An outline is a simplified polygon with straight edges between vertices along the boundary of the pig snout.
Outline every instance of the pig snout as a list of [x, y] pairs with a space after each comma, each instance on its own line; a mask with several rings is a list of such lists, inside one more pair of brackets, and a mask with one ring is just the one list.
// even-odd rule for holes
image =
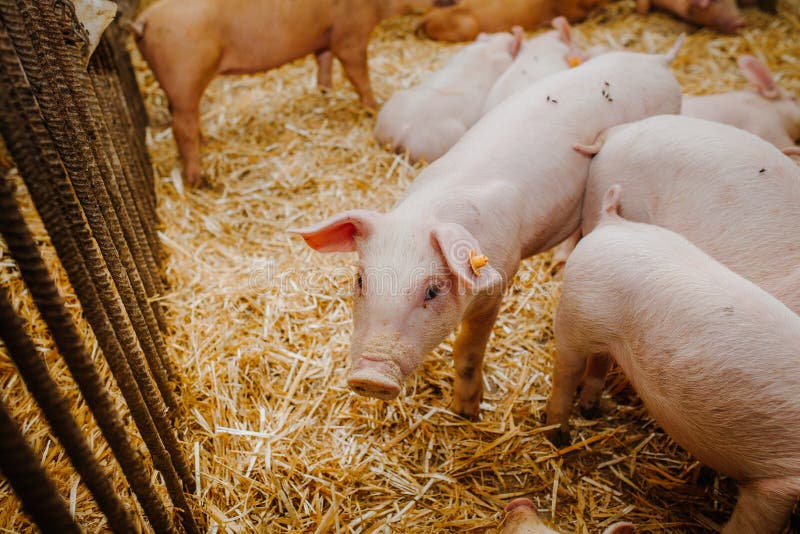
[[406, 377], [413, 371], [420, 359], [414, 347], [402, 341], [397, 336], [379, 335], [371, 338], [364, 343], [363, 348], [354, 347], [351, 355], [353, 366], [348, 381], [348, 386], [359, 395], [387, 400], [392, 400], [398, 396]]
[[540, 520], [533, 503], [528, 498], [518, 498], [507, 505], [505, 509], [505, 518], [498, 534], [542, 534], [557, 533], [549, 528]]

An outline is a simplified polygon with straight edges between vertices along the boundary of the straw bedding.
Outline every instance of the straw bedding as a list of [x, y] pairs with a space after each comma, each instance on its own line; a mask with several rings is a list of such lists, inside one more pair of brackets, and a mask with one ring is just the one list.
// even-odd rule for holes
[[[612, 375], [605, 414], [597, 419], [574, 417], [575, 445], [558, 451], [542, 438], [540, 416], [549, 390], [553, 356], [552, 320], [561, 286], [549, 273], [549, 253], [525, 261], [506, 299], [487, 353], [482, 421], [472, 424], [447, 411], [452, 392], [451, 338], [440, 346], [408, 382], [400, 399], [387, 403], [359, 397], [347, 389], [351, 257], [318, 255], [285, 232], [286, 227], [313, 222], [347, 208], [364, 207], [385, 211], [422, 168], [379, 148], [370, 135], [375, 119], [365, 112], [337, 66], [334, 93], [321, 96], [314, 87], [315, 65], [310, 57], [264, 74], [215, 79], [203, 100], [204, 166], [215, 189], [192, 191], [183, 188], [164, 95], [139, 55], [134, 56], [151, 121], [149, 144], [159, 182], [161, 235], [169, 255], [165, 271], [172, 290], [164, 296], [173, 329], [167, 337], [172, 355], [183, 372], [182, 396], [187, 410], [177, 427], [197, 472], [199, 498], [212, 532], [492, 532], [508, 499], [529, 495], [544, 515], [565, 532], [592, 532], [622, 518], [636, 523], [641, 532], [700, 532], [717, 530], [730, 513], [737, 492], [731, 480], [704, 471], [657, 428], [619, 374]], [[637, 16], [629, 0], [613, 4], [576, 29], [580, 42], [654, 52], [666, 50], [680, 31], [693, 31], [673, 67], [686, 92], [709, 93], [746, 87], [734, 59], [745, 52], [761, 57], [776, 72], [781, 86], [800, 94], [800, 4], [782, 1], [778, 18], [747, 9], [748, 27], [736, 38], [695, 30], [664, 14]], [[385, 101], [395, 89], [415, 84], [460, 46], [421, 40], [413, 35], [413, 17], [384, 21], [370, 44], [371, 72], [376, 94]], [[30, 440], [88, 532], [102, 529], [105, 523], [4, 355], [0, 359], [0, 387]], [[123, 496], [130, 496], [108, 448], [59, 359], [5, 249], [0, 244], [0, 274], [56, 378], [74, 399], [74, 411]], [[77, 319], [80, 308], [21, 184], [19, 198]], [[0, 529], [25, 532], [31, 528], [5, 482], [0, 487]], [[109, 384], [113, 382], [86, 323], [79, 323]]]

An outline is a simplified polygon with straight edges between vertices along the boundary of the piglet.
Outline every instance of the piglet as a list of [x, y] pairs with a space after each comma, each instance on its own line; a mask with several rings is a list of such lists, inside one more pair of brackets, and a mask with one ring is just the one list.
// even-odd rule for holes
[[552, 25], [555, 29], [522, 43], [520, 51], [509, 68], [499, 78], [491, 89], [483, 107], [483, 113], [487, 112], [511, 95], [534, 82], [556, 72], [565, 70], [571, 66], [576, 66], [588, 58], [573, 42], [569, 22], [563, 17], [558, 17], [552, 20]]
[[732, 516], [722, 531], [727, 534], [781, 533], [800, 494], [800, 375], [800, 318], [772, 295], [720, 264], [683, 237], [665, 228], [628, 221], [618, 216], [621, 188], [615, 185], [605, 194], [599, 226], [579, 243], [565, 267], [563, 290], [555, 320], [556, 356], [552, 391], [546, 407], [547, 425], [557, 424], [556, 437], [568, 436], [570, 408], [582, 375], [590, 370], [590, 357], [603, 354], [615, 359], [653, 417], [675, 441], [708, 466], [740, 482], [740, 494]]
[[347, 384], [359, 394], [384, 399], [397, 397], [406, 378], [420, 366], [423, 358], [461, 324], [454, 348], [456, 379], [452, 410], [468, 418], [477, 418], [482, 395], [482, 360], [505, 287], [515, 273], [521, 260], [559, 243], [577, 228], [590, 160], [571, 149], [574, 143], [592, 143], [598, 133], [613, 125], [632, 121], [656, 113], [679, 113], [680, 89], [668, 66], [680, 47], [680, 40], [668, 55], [617, 52], [601, 55], [573, 69], [559, 72], [534, 84], [507, 99], [470, 129], [449, 152], [423, 170], [396, 205], [387, 214], [363, 209], [348, 211], [309, 227], [296, 230], [311, 248], [323, 252], [358, 252], [359, 258], [354, 298], [354, 328], [351, 340], [352, 370]]
[[738, 91], [702, 96], [684, 96], [681, 114], [729, 124], [751, 132], [781, 149], [792, 148], [800, 138], [800, 103], [792, 93], [779, 89], [772, 74], [766, 66], [755, 57], [746, 55], [739, 57], [738, 62], [741, 72], [755, 86], [753, 91]]
[[313, 53], [318, 61], [318, 85], [330, 89], [332, 60], [337, 56], [365, 106], [377, 109], [367, 70], [367, 45], [372, 28], [383, 18], [437, 5], [450, 5], [451, 0], [354, 0], [346, 2], [331, 0], [196, 0], [162, 0], [145, 9], [131, 27], [141, 52], [167, 96], [172, 114], [173, 130], [188, 182], [196, 187], [202, 180], [200, 152], [199, 103], [206, 88], [215, 75], [251, 73], [268, 70]]
[[[504, 519], [498, 534], [559, 534], [558, 531], [549, 528], [540, 518], [537, 513], [533, 502], [526, 498], [519, 498], [508, 504], [505, 510], [505, 514]], [[625, 522], [619, 522], [613, 524], [604, 530], [602, 534], [634, 534], [635, 528], [633, 524]]]
[[707, 26], [724, 33], [734, 33], [744, 26], [746, 22], [739, 9], [735, 0], [636, 0], [636, 8], [639, 13], [646, 14], [650, 9], [651, 5], [673, 13], [687, 21], [702, 26]]
[[484, 102], [495, 81], [511, 64], [520, 47], [523, 34], [521, 28], [515, 27], [512, 34], [507, 33], [479, 35], [476, 42], [462, 49], [439, 70], [412, 89], [397, 91], [383, 107], [377, 118], [374, 137], [381, 143], [389, 146], [400, 152], [407, 152], [411, 159], [432, 162], [448, 151], [481, 116]]
[[435, 40], [450, 41], [468, 41], [473, 39], [481, 32], [496, 32], [507, 31], [516, 24], [527, 30], [534, 29], [547, 23], [556, 17], [562, 16], [571, 22], [581, 21], [596, 7], [605, 4], [608, 0], [460, 0], [453, 6], [434, 9], [421, 20], [418, 30]]

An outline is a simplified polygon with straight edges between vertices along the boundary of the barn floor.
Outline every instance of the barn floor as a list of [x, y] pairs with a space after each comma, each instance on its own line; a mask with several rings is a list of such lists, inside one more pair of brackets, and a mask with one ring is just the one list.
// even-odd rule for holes
[[[316, 254], [284, 229], [319, 220], [344, 209], [364, 207], [386, 211], [421, 168], [381, 149], [370, 136], [375, 119], [364, 111], [337, 66], [335, 92], [323, 96], [316, 90], [314, 61], [310, 57], [261, 75], [216, 79], [203, 100], [204, 164], [214, 189], [190, 190], [183, 186], [164, 96], [139, 56], [134, 56], [152, 125], [149, 142], [158, 180], [162, 237], [169, 256], [166, 271], [172, 290], [164, 297], [173, 329], [166, 339], [185, 377], [182, 392], [187, 411], [178, 428], [198, 475], [198, 496], [212, 532], [493, 532], [505, 502], [522, 495], [534, 499], [543, 515], [565, 532], [594, 532], [621, 518], [636, 523], [640, 532], [715, 532], [729, 515], [737, 493], [733, 482], [704, 471], [658, 429], [619, 376], [613, 376], [606, 414], [595, 421], [575, 417], [575, 446], [558, 452], [542, 437], [540, 418], [549, 389], [553, 355], [552, 323], [561, 283], [550, 276], [548, 253], [525, 261], [507, 297], [487, 354], [482, 421], [466, 422], [448, 411], [452, 388], [451, 339], [441, 345], [408, 382], [399, 399], [388, 403], [359, 397], [347, 389], [351, 256]], [[709, 93], [747, 86], [734, 61], [739, 54], [756, 54], [775, 70], [782, 87], [800, 93], [800, 3], [783, 1], [777, 18], [746, 9], [749, 26], [736, 38], [695, 30], [661, 13], [640, 18], [629, 0], [615, 3], [575, 30], [581, 42], [653, 52], [666, 50], [680, 32], [692, 31], [673, 68], [687, 92]], [[411, 17], [389, 20], [376, 29], [370, 49], [372, 79], [378, 97], [385, 101], [395, 89], [415, 84], [459, 47], [417, 39]], [[26, 432], [89, 532], [105, 524], [4, 357], [0, 358], [1, 393], [24, 423]], [[0, 530], [11, 533], [31, 529], [6, 483], [0, 486]], [[0, 276], [11, 284], [16, 303], [24, 317], [36, 318], [6, 250], [0, 244]], [[32, 331], [64, 387], [74, 391], [39, 324]], [[110, 455], [83, 402], [74, 404], [102, 458]], [[19, 194], [42, 242], [48, 241], [20, 185]], [[69, 287], [51, 248], [45, 250], [64, 287]], [[121, 493], [128, 492], [117, 469], [114, 476]]]

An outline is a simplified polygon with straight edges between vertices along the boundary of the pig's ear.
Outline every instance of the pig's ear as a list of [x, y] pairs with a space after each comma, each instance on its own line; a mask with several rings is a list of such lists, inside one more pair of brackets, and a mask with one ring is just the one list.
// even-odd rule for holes
[[306, 228], [291, 229], [287, 231], [301, 236], [310, 247], [320, 252], [352, 252], [356, 250], [356, 237], [369, 237], [382, 214], [366, 210], [351, 210], [334, 216], [320, 223]]
[[431, 231], [431, 238], [435, 247], [439, 249], [447, 265], [466, 288], [478, 292], [488, 290], [502, 284], [503, 277], [491, 264], [491, 257], [489, 263], [481, 267], [477, 276], [473, 270], [470, 258], [470, 250], [473, 256], [482, 254], [480, 246], [474, 236], [464, 227], [455, 223], [440, 223]]
[[520, 26], [516, 25], [512, 27], [511, 32], [513, 36], [513, 40], [510, 46], [510, 53], [512, 58], [516, 58], [521, 48], [524, 35], [524, 29]]
[[603, 534], [635, 534], [636, 529], [632, 523], [626, 522], [618, 522], [610, 526], [605, 530], [604, 530]]
[[554, 18], [551, 22], [552, 27], [558, 32], [559, 37], [565, 44], [570, 45], [572, 44], [571, 28], [569, 23], [567, 19], [562, 16]]
[[738, 63], [741, 71], [748, 80], [755, 85], [759, 93], [766, 98], [771, 99], [775, 99], [780, 96], [780, 92], [769, 69], [763, 63], [753, 56], [747, 55], [739, 56]]

